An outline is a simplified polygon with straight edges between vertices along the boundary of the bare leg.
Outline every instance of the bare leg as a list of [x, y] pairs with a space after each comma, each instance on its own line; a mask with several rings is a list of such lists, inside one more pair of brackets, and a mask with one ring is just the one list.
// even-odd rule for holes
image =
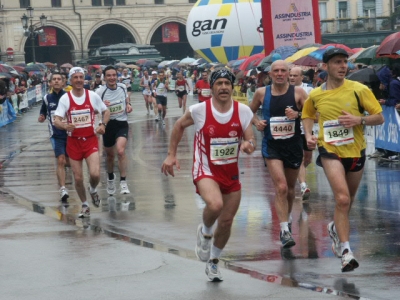
[[77, 161], [70, 158], [70, 164], [73, 172], [75, 184], [75, 188], [82, 203], [86, 201], [86, 193], [83, 181], [82, 161]]
[[66, 171], [65, 170], [66, 160], [65, 155], [62, 154], [57, 157], [57, 176], [58, 182], [60, 186], [65, 186]]
[[89, 174], [90, 176], [89, 180], [90, 186], [95, 189], [100, 181], [100, 164], [99, 153], [95, 152], [90, 155], [90, 156], [86, 158], [86, 162], [89, 170]]
[[127, 173], [126, 174], [127, 166], [127, 160], [126, 156], [125, 151], [127, 140], [126, 138], [122, 137], [118, 137], [117, 139], [116, 146], [118, 158], [118, 165], [121, 177], [126, 177]]

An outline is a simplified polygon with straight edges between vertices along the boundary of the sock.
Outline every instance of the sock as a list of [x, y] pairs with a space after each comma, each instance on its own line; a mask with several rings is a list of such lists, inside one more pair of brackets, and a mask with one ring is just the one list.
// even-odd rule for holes
[[221, 255], [222, 249], [220, 249], [216, 247], [213, 245], [212, 245], [210, 253], [210, 259], [215, 259], [216, 257], [218, 260]]
[[303, 183], [300, 183], [301, 188], [307, 188], [307, 186], [306, 182], [301, 182]]
[[213, 235], [212, 226], [210, 227], [208, 227], [203, 224], [202, 228], [201, 232], [202, 230], [203, 235], [207, 235], [211, 236]]
[[65, 189], [65, 186], [61, 186], [60, 189]]
[[126, 181], [126, 177], [120, 177], [120, 181]]
[[92, 194], [96, 192], [98, 190], [96, 188], [92, 188], [90, 185], [90, 193]]
[[342, 242], [340, 243], [341, 247], [341, 251], [342, 255], [343, 253], [346, 249], [350, 252], [352, 252], [350, 248], [350, 246], [349, 241], [345, 241], [347, 242]]
[[82, 202], [82, 206], [87, 206], [88, 208], [89, 204], [88, 201], [84, 201], [86, 202]]
[[288, 223], [289, 222], [281, 222], [280, 224], [281, 232], [287, 231], [288, 232], [289, 232]]
[[108, 180], [114, 180], [114, 173], [108, 173]]
[[289, 216], [288, 223], [292, 223], [292, 215], [290, 212]]

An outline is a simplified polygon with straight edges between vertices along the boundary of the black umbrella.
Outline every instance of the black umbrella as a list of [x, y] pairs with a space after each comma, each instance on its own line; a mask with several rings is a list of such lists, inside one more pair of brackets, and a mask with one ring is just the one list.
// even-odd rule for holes
[[363, 68], [363, 69], [356, 71], [352, 73], [347, 76], [347, 79], [360, 82], [363, 83], [367, 83], [378, 82], [380, 81], [374, 69], [370, 68]]

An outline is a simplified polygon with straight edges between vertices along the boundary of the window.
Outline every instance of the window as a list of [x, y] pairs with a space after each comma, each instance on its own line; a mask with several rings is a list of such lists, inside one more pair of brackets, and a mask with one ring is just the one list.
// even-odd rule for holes
[[157, 4], [164, 4], [164, 0], [154, 0], [154, 3]]
[[126, 4], [125, 5], [125, 0], [116, 0], [116, 5], [119, 6], [125, 6]]
[[101, 6], [102, 4], [101, 5], [101, 0], [92, 0], [92, 6]]
[[104, 0], [104, 6], [113, 6], [113, 0]]
[[198, 1], [196, 0], [189, 0], [189, 3], [196, 3]]
[[342, 1], [338, 2], [339, 16], [337, 17], [342, 18], [348, 18], [348, 14], [347, 1]]
[[375, 0], [363, 0], [363, 16], [366, 17], [371, 18], [375, 18], [376, 16], [376, 9]]
[[20, 0], [20, 8], [29, 8], [27, 7], [31, 6], [30, 1], [31, 0]]
[[62, 7], [61, 2], [61, 0], [51, 0], [52, 7]]

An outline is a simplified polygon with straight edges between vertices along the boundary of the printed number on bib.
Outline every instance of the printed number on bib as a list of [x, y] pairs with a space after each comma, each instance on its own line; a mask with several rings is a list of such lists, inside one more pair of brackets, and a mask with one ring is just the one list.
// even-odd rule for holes
[[92, 122], [91, 118], [90, 109], [85, 109], [81, 110], [76, 110], [71, 112], [71, 119], [73, 126], [74, 124], [76, 128], [82, 128], [92, 126]]
[[202, 89], [201, 92], [202, 96], [207, 97], [211, 96], [211, 90], [209, 89]]
[[109, 110], [111, 115], [114, 116], [121, 114], [124, 112], [124, 108], [122, 103], [120, 102], [113, 104], [109, 106]]
[[210, 142], [211, 162], [215, 165], [222, 165], [237, 162], [238, 148], [239, 142], [238, 138], [211, 138]]
[[341, 124], [340, 125], [338, 120], [331, 120], [323, 122], [324, 137], [324, 141], [332, 145], [339, 146], [354, 143], [354, 139], [353, 128], [346, 128], [342, 125]]
[[295, 120], [290, 120], [286, 117], [274, 117], [270, 118], [270, 129], [273, 139], [287, 139], [293, 137], [295, 133]]
[[177, 90], [178, 88], [178, 92], [179, 90], [181, 92], [185, 90], [185, 87], [183, 86], [178, 86]]

